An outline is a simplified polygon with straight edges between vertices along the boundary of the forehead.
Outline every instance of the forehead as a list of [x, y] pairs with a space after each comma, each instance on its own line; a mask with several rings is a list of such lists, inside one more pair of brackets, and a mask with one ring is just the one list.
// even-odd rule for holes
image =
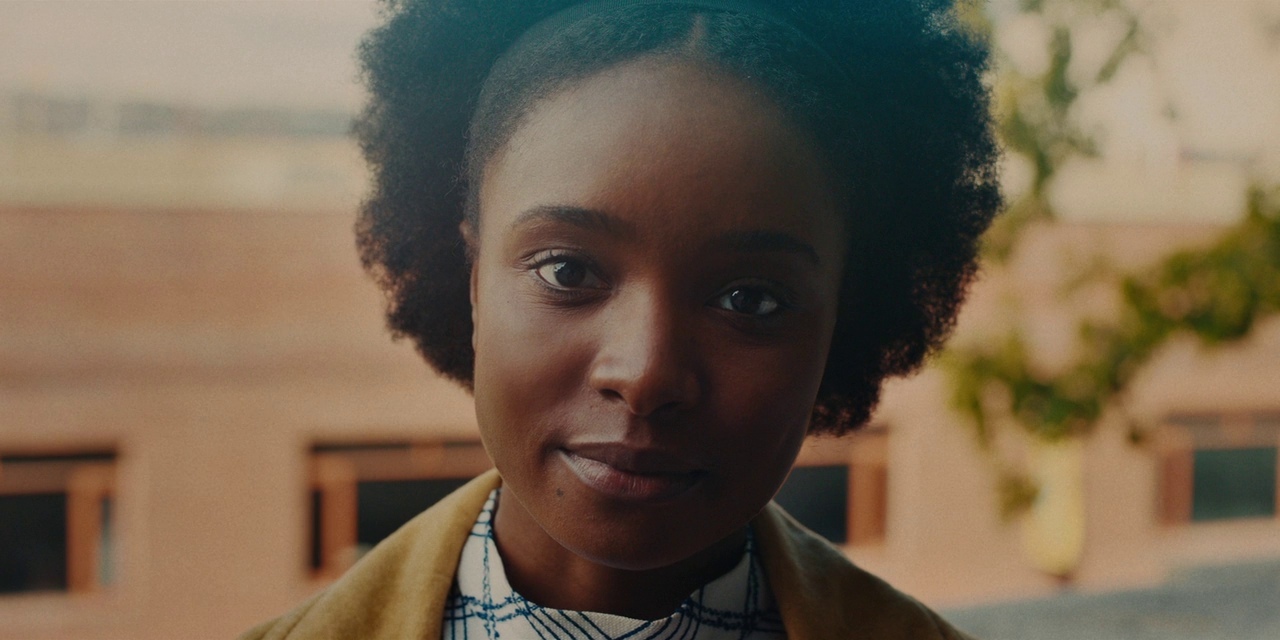
[[482, 228], [512, 222], [528, 207], [567, 204], [602, 210], [625, 218], [642, 215], [646, 223], [661, 227], [664, 221], [681, 227], [750, 225], [779, 227], [808, 226], [820, 217], [827, 226], [840, 225], [833, 192], [813, 143], [789, 123], [781, 109], [753, 85], [702, 64], [668, 58], [645, 58], [596, 74], [544, 99], [532, 108], [505, 146], [486, 165], [479, 195]]

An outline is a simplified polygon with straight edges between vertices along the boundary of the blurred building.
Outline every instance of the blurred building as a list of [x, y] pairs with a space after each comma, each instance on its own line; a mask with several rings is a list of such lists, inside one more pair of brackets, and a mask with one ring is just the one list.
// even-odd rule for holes
[[[365, 176], [341, 115], [264, 110], [205, 111], [158, 104], [101, 104], [81, 98], [10, 94], [0, 119], [0, 312], [0, 638], [222, 638], [282, 612], [338, 575], [360, 552], [445, 492], [487, 467], [468, 395], [430, 373], [408, 344], [391, 342], [382, 326], [382, 298], [357, 264], [350, 227]], [[1082, 591], [1155, 584], [1179, 568], [1280, 557], [1277, 457], [1280, 439], [1280, 324], [1271, 321], [1242, 345], [1206, 353], [1190, 342], [1171, 344], [1143, 375], [1129, 402], [1147, 437], [1135, 445], [1123, 420], [1110, 419], [1080, 453], [1084, 551], [1072, 583]], [[814, 528], [845, 545], [853, 559], [931, 604], [945, 606], [1051, 594], [1062, 586], [1028, 559], [1022, 525], [1001, 523], [993, 473], [964, 421], [948, 409], [945, 377], [932, 368], [909, 380], [892, 382], [871, 428], [847, 439], [812, 441], [780, 498]], [[1082, 262], [1101, 254], [1126, 270], [1151, 263], [1166, 251], [1212, 240], [1216, 227], [1088, 223], [1039, 229], [1021, 245], [1012, 280], [988, 279], [976, 288], [956, 339], [976, 340], [1006, 320], [1008, 295], [1030, 310], [1026, 328], [1047, 362], [1069, 357], [1077, 306], [1064, 304], [1060, 287]]]

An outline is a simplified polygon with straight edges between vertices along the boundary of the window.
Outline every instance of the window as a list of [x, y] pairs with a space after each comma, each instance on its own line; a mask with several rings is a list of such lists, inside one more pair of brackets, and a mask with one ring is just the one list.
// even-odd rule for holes
[[112, 539], [114, 502], [114, 452], [95, 451], [66, 454], [0, 454], [0, 594], [45, 591], [91, 592], [112, 583]]
[[849, 467], [847, 464], [796, 466], [774, 499], [793, 516], [811, 530], [836, 543], [845, 543], [848, 539], [848, 529], [849, 511], [848, 507]]
[[853, 435], [838, 439], [816, 438], [809, 441], [801, 453], [794, 470], [774, 499], [802, 524], [836, 544], [872, 544], [882, 541], [885, 535], [887, 515], [887, 432], [884, 428], [870, 427]]
[[1160, 514], [1163, 521], [1170, 524], [1254, 518], [1274, 518], [1277, 514], [1277, 491], [1280, 486], [1280, 415], [1258, 413], [1233, 415], [1182, 415], [1168, 419], [1159, 439], [1160, 463]]
[[[322, 443], [311, 447], [308, 526], [310, 533], [307, 562], [313, 577], [325, 579], [336, 577], [373, 546], [421, 512], [492, 465], [479, 442], [396, 442], [368, 443]], [[838, 544], [870, 544], [884, 539], [887, 501], [886, 431], [872, 427], [847, 438], [815, 438], [804, 446], [795, 469], [775, 499], [803, 524]]]
[[320, 579], [336, 577], [364, 553], [413, 517], [490, 467], [491, 463], [479, 442], [416, 442], [398, 441], [375, 443], [324, 443], [312, 447], [310, 465], [310, 551], [307, 559], [312, 574]]
[[1199, 450], [1194, 452], [1193, 469], [1192, 520], [1197, 521], [1247, 517], [1268, 517], [1276, 514], [1276, 497], [1277, 447], [1261, 447]]

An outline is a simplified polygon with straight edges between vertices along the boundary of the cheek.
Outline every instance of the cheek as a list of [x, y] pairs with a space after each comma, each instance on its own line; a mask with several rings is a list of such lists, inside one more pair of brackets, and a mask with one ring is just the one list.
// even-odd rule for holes
[[476, 305], [476, 323], [474, 392], [478, 422], [491, 454], [498, 458], [517, 445], [523, 448], [536, 444], [542, 431], [535, 426], [547, 420], [565, 398], [579, 390], [588, 357], [580, 345], [574, 344], [574, 333], [565, 331], [565, 324], [553, 313], [530, 313], [529, 302], [511, 279], [493, 279], [487, 282], [482, 275]]
[[777, 484], [782, 482], [805, 436], [826, 362], [831, 332], [816, 321], [808, 330], [779, 345], [763, 348], [734, 348], [728, 344], [708, 351], [709, 362], [714, 362], [716, 389], [709, 412], [717, 416], [721, 431], [717, 436], [720, 446], [733, 453], [733, 464], [740, 468], [760, 470], [761, 475], [775, 475]]
[[740, 364], [724, 367], [719, 378], [720, 393], [716, 395], [714, 412], [722, 415], [721, 422], [726, 432], [720, 435], [722, 445], [739, 451], [737, 464], [755, 468], [772, 467], [784, 475], [806, 434], [825, 359], [825, 351], [805, 353], [787, 351], [746, 360]]
[[798, 415], [806, 417], [811, 411], [826, 365], [834, 322], [826, 313], [812, 314], [805, 322], [788, 330], [786, 336], [769, 345], [755, 346], [723, 344], [707, 351], [707, 362], [715, 362], [722, 392], [735, 397], [735, 402], [781, 419]]
[[573, 331], [565, 331], [573, 322], [571, 318], [527, 299], [530, 295], [509, 283], [502, 283], [489, 288], [478, 300], [476, 344], [476, 384], [491, 383], [508, 388], [508, 392], [529, 394], [528, 400], [543, 397], [555, 390], [565, 391], [565, 379], [581, 376], [587, 358]]

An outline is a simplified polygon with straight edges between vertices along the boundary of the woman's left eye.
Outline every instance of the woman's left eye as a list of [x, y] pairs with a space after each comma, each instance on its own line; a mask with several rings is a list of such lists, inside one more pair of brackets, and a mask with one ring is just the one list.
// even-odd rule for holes
[[782, 302], [775, 296], [762, 289], [754, 287], [737, 287], [717, 297], [714, 305], [720, 308], [738, 313], [759, 317], [767, 316], [775, 313], [783, 307]]

